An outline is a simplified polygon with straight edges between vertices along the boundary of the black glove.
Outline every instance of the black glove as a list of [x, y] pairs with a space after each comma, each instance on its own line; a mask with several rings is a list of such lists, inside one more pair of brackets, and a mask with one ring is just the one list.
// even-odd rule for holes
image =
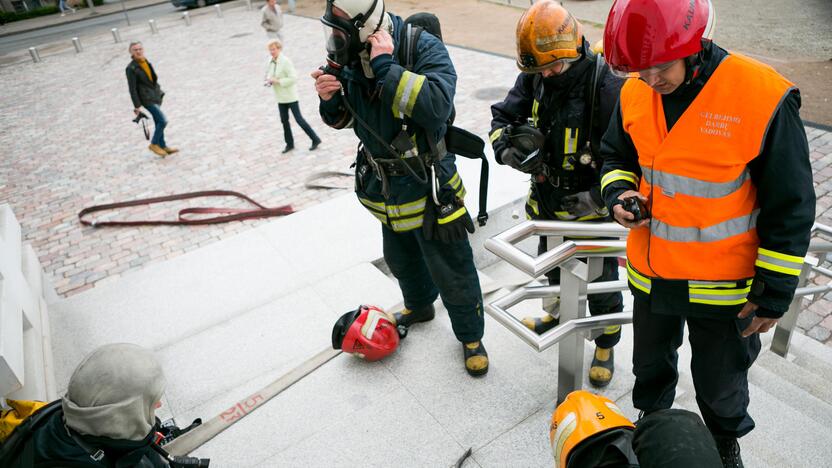
[[[462, 202], [458, 199], [450, 203], [436, 206], [429, 196], [426, 204], [423, 225], [423, 234], [426, 240], [438, 240], [444, 243], [467, 240], [467, 232], [473, 234], [475, 230], [473, 222]], [[455, 219], [449, 220], [447, 218], [457, 216]], [[460, 209], [465, 210], [459, 215]]]
[[569, 214], [578, 218], [592, 215], [607, 216], [608, 212], [602, 200], [599, 186], [593, 186], [590, 190], [569, 195], [562, 197], [561, 201], [561, 205]]
[[541, 172], [543, 164], [540, 152], [536, 151], [531, 155], [526, 155], [518, 149], [514, 147], [509, 147], [502, 151], [500, 156], [503, 163], [519, 171], [530, 174], [537, 174]]
[[426, 201], [423, 223], [423, 234], [426, 240], [438, 240], [445, 243], [460, 241], [467, 239], [466, 231], [472, 235], [475, 231], [473, 222], [462, 200], [457, 197], [451, 188], [445, 185], [438, 195], [441, 205], [436, 206], [430, 194]]

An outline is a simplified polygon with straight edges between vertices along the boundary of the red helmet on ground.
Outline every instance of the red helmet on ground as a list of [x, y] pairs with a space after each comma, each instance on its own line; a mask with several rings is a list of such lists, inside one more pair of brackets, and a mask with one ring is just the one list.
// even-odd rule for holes
[[702, 39], [711, 40], [715, 19], [714, 11], [711, 0], [616, 0], [612, 6], [606, 24], [604, 34], [604, 51], [606, 59], [612, 69], [620, 73], [630, 73], [644, 70], [696, 54], [702, 50]]
[[395, 324], [383, 310], [375, 306], [360, 305], [356, 310], [344, 314], [335, 324], [332, 334], [332, 344], [334, 349], [342, 349], [344, 352], [354, 354], [369, 361], [377, 361], [394, 352], [399, 343], [399, 335]]

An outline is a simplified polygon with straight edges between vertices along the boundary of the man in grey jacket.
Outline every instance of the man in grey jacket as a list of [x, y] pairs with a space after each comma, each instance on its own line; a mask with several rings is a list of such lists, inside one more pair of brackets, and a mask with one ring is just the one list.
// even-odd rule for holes
[[269, 38], [282, 39], [280, 32], [283, 24], [282, 12], [280, 7], [275, 0], [267, 0], [266, 4], [261, 10], [262, 15], [261, 24]]
[[167, 119], [160, 109], [164, 95], [158, 82], [158, 78], [154, 69], [145, 57], [143, 47], [140, 42], [132, 42], [129, 46], [129, 50], [132, 60], [126, 69], [127, 81], [132, 102], [134, 106], [133, 113], [138, 116], [141, 112], [141, 107], [145, 108], [153, 117], [155, 127], [149, 148], [154, 153], [162, 157], [178, 152], [176, 148], [168, 147], [165, 141], [164, 130], [167, 124]]

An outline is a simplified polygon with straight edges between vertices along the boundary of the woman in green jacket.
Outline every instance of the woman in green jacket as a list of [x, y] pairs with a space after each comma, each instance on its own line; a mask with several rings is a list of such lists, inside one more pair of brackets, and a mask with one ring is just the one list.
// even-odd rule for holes
[[284, 138], [286, 145], [281, 153], [286, 153], [294, 149], [294, 142], [288, 114], [290, 109], [296, 121], [312, 141], [310, 151], [316, 149], [321, 142], [319, 138], [300, 113], [296, 84], [297, 77], [295, 68], [289, 58], [282, 54], [282, 43], [278, 40], [270, 40], [267, 45], [272, 58], [269, 61], [265, 80], [267, 86], [272, 86], [278, 103], [280, 118], [284, 132]]

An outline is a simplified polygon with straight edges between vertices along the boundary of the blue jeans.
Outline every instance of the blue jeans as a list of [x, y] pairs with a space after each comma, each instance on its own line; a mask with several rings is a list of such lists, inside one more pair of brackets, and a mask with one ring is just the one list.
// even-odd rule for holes
[[154, 125], [155, 127], [153, 135], [151, 139], [151, 144], [157, 145], [163, 148], [167, 147], [164, 136], [164, 130], [168, 122], [164, 114], [161, 110], [160, 105], [154, 104], [150, 104], [144, 106], [150, 113], [154, 121]]
[[397, 233], [382, 225], [384, 258], [391, 271], [398, 281], [406, 307], [412, 310], [429, 305], [440, 295], [449, 315], [456, 338], [463, 343], [477, 341], [482, 338], [484, 329], [482, 298], [478, 276], [473, 261], [472, 251], [468, 240], [446, 243], [435, 240], [427, 240], [423, 237], [421, 229]]

